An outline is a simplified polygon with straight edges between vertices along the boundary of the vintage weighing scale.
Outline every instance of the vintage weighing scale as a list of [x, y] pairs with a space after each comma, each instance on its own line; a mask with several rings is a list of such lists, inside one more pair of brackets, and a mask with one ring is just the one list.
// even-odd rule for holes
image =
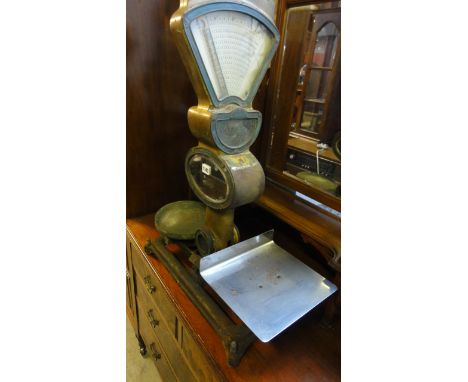
[[[221, 338], [230, 366], [236, 366], [249, 345], [258, 337], [263, 342], [269, 341], [334, 292], [335, 286], [274, 243], [272, 231], [241, 242], [234, 221], [234, 208], [254, 201], [263, 193], [265, 180], [262, 167], [249, 150], [259, 132], [262, 120], [261, 113], [252, 108], [252, 102], [279, 42], [279, 33], [273, 22], [275, 6], [274, 0], [224, 1], [181, 0], [180, 7], [171, 18], [170, 25], [178, 48], [198, 97], [198, 104], [188, 110], [188, 121], [191, 132], [199, 141], [198, 146], [191, 149], [185, 159], [185, 172], [191, 188], [200, 201], [181, 201], [169, 204], [160, 209], [155, 216], [155, 225], [162, 236], [147, 243], [146, 250], [156, 256], [164, 264]], [[242, 321], [231, 319], [215, 300], [214, 294], [223, 301]], [[167, 248], [175, 242], [180, 250], [177, 254]]]

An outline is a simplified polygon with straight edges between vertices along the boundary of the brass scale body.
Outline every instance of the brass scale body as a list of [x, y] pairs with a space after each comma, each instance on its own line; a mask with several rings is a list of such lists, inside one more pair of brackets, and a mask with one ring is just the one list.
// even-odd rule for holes
[[[180, 7], [172, 16], [170, 20], [170, 28], [181, 57], [198, 98], [198, 105], [191, 107], [188, 111], [188, 122], [191, 133], [199, 140], [198, 146], [190, 151], [205, 151], [220, 159], [219, 165], [225, 170], [228, 163], [230, 170], [227, 180], [229, 198], [223, 203], [211, 203], [202, 195], [197, 190], [187, 170], [187, 156], [186, 165], [186, 174], [190, 185], [197, 196], [207, 205], [203, 230], [206, 236], [210, 236], [211, 246], [210, 252], [218, 251], [226, 247], [230, 243], [238, 242], [238, 234], [234, 226], [234, 208], [252, 202], [258, 198], [264, 191], [265, 177], [261, 165], [248, 149], [257, 136], [252, 139], [248, 146], [240, 152], [233, 150], [221, 150], [216, 143], [211, 130], [214, 114], [221, 109], [215, 106], [211, 99], [208, 91], [184, 30], [183, 17], [187, 10], [189, 0], [181, 0]], [[252, 109], [251, 99], [249, 103], [243, 103], [241, 109], [256, 113], [261, 117], [260, 113]], [[265, 64], [269, 64], [280, 37], [273, 24], [275, 30], [276, 44]], [[263, 77], [264, 71], [258, 80], [258, 84]], [[232, 105], [226, 107], [236, 107]]]
[[[189, 11], [189, 0], [181, 0], [180, 7], [171, 17], [170, 27], [180, 54], [198, 98], [198, 105], [190, 108], [188, 112], [188, 120], [190, 131], [199, 141], [197, 146], [189, 150], [185, 162], [186, 174], [191, 188], [206, 206], [203, 227], [200, 236], [210, 242], [209, 249], [203, 255], [226, 248], [229, 244], [238, 242], [238, 234], [234, 224], [234, 208], [254, 201], [263, 193], [265, 178], [261, 165], [249, 150], [258, 133], [261, 123], [261, 113], [252, 109], [253, 89], [257, 90], [279, 42], [279, 34], [271, 19], [264, 12], [262, 16], [252, 3], [248, 4], [241, 0], [232, 0], [224, 2], [203, 3], [203, 5], [221, 7], [217, 10], [231, 9], [236, 11], [240, 6], [246, 14], [253, 12], [256, 18], [268, 26], [273, 43], [269, 52], [246, 100], [230, 101], [233, 97], [228, 97], [229, 102], [216, 106], [205, 83], [184, 29], [184, 16]], [[206, 292], [199, 282], [199, 277], [186, 269], [166, 247], [166, 239], [162, 237], [147, 241], [145, 250], [158, 258], [171, 273], [179, 285], [200, 311], [221, 338], [227, 357], [227, 361], [230, 366], [237, 366], [246, 350], [257, 337], [242, 323], [235, 324]], [[190, 159], [194, 154], [201, 154], [210, 159], [226, 176], [227, 196], [225, 200], [213, 201], [198, 189], [188, 167]], [[213, 134], [213, 122], [223, 118], [223, 115], [240, 119], [257, 119], [256, 131], [248, 137], [240, 147], [228, 147], [219, 142]]]

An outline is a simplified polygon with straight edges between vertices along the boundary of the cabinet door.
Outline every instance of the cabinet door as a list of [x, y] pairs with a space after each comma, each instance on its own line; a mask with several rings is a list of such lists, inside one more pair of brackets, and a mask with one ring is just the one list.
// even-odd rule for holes
[[333, 120], [328, 118], [331, 102], [335, 102], [333, 89], [337, 79], [340, 48], [340, 9], [334, 9], [320, 12], [311, 13], [308, 20], [308, 27], [312, 29], [310, 43], [306, 44], [303, 59], [304, 63], [299, 74], [298, 86], [301, 90], [296, 101], [301, 109], [301, 113], [296, 116], [293, 131], [318, 140], [322, 142], [329, 142], [339, 128]]

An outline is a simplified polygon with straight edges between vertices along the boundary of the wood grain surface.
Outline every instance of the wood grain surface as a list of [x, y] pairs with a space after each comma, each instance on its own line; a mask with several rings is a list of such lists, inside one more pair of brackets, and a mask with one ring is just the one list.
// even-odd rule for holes
[[189, 149], [197, 144], [196, 139], [190, 134], [187, 122], [187, 109], [197, 103], [196, 97], [169, 30], [169, 19], [179, 5], [178, 1], [127, 0], [127, 135], [126, 140], [127, 172], [126, 176], [127, 204], [127, 217], [136, 216], [155, 211], [166, 203], [187, 198], [189, 194], [189, 187], [185, 177], [184, 164], [185, 155]]

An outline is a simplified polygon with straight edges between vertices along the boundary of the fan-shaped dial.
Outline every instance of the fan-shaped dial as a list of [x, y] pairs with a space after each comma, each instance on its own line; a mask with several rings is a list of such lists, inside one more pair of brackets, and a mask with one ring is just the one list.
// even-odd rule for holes
[[236, 7], [232, 6], [234, 9], [223, 10], [198, 8], [188, 15], [185, 24], [191, 46], [200, 67], [205, 84], [215, 105], [233, 102], [243, 106], [251, 101], [258, 88], [259, 83], [264, 75], [278, 42], [278, 34], [276, 28], [267, 17], [241, 6]]

